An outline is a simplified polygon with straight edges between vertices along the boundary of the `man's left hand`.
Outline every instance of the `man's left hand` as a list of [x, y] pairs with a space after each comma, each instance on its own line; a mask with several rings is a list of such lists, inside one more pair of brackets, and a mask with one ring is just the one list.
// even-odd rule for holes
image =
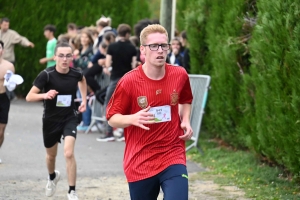
[[182, 122], [181, 124], [181, 128], [185, 131], [184, 135], [178, 137], [181, 139], [186, 141], [191, 139], [193, 135], [193, 131], [191, 127], [190, 123], [188, 123]]

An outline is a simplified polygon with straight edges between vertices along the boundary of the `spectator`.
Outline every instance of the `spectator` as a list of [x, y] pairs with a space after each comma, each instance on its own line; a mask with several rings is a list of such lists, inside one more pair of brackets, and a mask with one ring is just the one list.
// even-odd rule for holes
[[73, 62], [74, 63], [74, 67], [79, 68], [81, 68], [83, 71], [84, 72], [87, 70], [88, 62], [92, 59], [93, 55], [93, 39], [91, 34], [87, 29], [83, 29], [81, 32], [80, 37], [81, 47], [79, 50], [75, 50], [74, 52], [75, 58]]
[[179, 39], [180, 38], [175, 38], [171, 40], [171, 51], [168, 55], [168, 62], [173, 65], [178, 66], [183, 66], [183, 55], [180, 51], [182, 47], [181, 43]]
[[103, 103], [102, 100], [99, 95], [103, 96], [102, 95], [101, 88], [95, 79], [95, 75], [102, 73], [103, 69], [103, 67], [105, 64], [106, 49], [108, 45], [114, 42], [115, 42], [116, 35], [112, 31], [107, 31], [103, 37], [103, 40], [99, 47], [99, 50], [102, 56], [98, 61], [96, 64], [92, 64], [89, 68], [87, 72], [85, 75], [87, 82], [87, 84], [95, 94], [97, 100], [101, 103]]
[[189, 74], [190, 72], [190, 61], [189, 50], [188, 46], [187, 35], [186, 31], [182, 31], [180, 35], [180, 40], [182, 44], [183, 48], [184, 46], [183, 59], [183, 66]]
[[93, 41], [96, 41], [98, 37], [99, 33], [97, 27], [91, 26], [87, 28], [91, 33], [93, 38]]
[[31, 42], [26, 38], [18, 34], [16, 31], [9, 29], [10, 21], [8, 18], [2, 18], [0, 22], [1, 22], [0, 28], [1, 26], [0, 35], [0, 40], [2, 40], [5, 45], [5, 50], [3, 55], [3, 59], [7, 60], [12, 63], [14, 64], [15, 62], [14, 44], [21, 44], [22, 46], [29, 47], [34, 47], [34, 44]]
[[141, 63], [141, 58], [140, 58], [141, 56], [139, 46], [139, 38], [136, 36], [131, 36], [129, 39], [130, 41], [135, 47], [137, 51], [137, 57], [136, 66], [139, 66], [142, 62]]
[[76, 36], [77, 34], [77, 27], [75, 23], [69, 23], [67, 26], [67, 33], [71, 36]]
[[44, 28], [44, 35], [48, 40], [46, 48], [46, 57], [40, 59], [40, 63], [43, 64], [47, 63], [47, 68], [50, 67], [57, 65], [54, 59], [54, 53], [57, 41], [54, 35], [55, 31], [56, 31], [56, 27], [53, 25], [46, 25]]
[[98, 60], [103, 57], [98, 49], [99, 45], [102, 41], [103, 37], [106, 32], [111, 31], [115, 32], [116, 31], [112, 28], [111, 27], [111, 18], [107, 18], [102, 16], [96, 23], [97, 24], [97, 28], [99, 33], [97, 40], [94, 41], [94, 52], [96, 52], [91, 62], [94, 64], [97, 63]]
[[[81, 32], [80, 37], [81, 47], [79, 50], [75, 50], [74, 52], [75, 58], [73, 61], [75, 68], [79, 68], [83, 71], [84, 75], [88, 70], [87, 66], [93, 55], [93, 47], [92, 49], [93, 42], [92, 35], [87, 29], [83, 29]], [[89, 106], [86, 106], [86, 111], [82, 113], [82, 122], [77, 128], [78, 131], [86, 131], [91, 121], [91, 110]], [[81, 98], [80, 94], [78, 91], [77, 96], [79, 98]]]
[[66, 42], [68, 43], [71, 38], [71, 36], [67, 33], [63, 34], [60, 34], [57, 39], [57, 43]]
[[[104, 73], [111, 75], [111, 80], [106, 92], [105, 101], [105, 105], [106, 107], [115, 89], [118, 82], [125, 74], [131, 70], [136, 67], [136, 53], [137, 55], [136, 49], [129, 40], [131, 31], [131, 27], [126, 24], [120, 24], [117, 29], [118, 35], [119, 40], [116, 42], [109, 45], [108, 48], [106, 58], [105, 68], [103, 69]], [[113, 133], [113, 128], [107, 124], [107, 129], [104, 137], [98, 138], [97, 137], [97, 141], [104, 142], [111, 141], [115, 140]], [[124, 137], [122, 137], [118, 139], [123, 142]], [[113, 70], [109, 71], [109, 69], [111, 66]]]

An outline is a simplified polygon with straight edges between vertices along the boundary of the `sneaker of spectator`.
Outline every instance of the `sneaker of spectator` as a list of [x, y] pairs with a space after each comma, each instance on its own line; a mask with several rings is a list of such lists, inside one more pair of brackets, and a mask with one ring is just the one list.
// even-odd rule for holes
[[101, 131], [99, 132], [104, 132], [105, 128], [103, 124], [98, 122], [98, 123], [95, 124], [91, 129], [92, 132], [96, 132]]

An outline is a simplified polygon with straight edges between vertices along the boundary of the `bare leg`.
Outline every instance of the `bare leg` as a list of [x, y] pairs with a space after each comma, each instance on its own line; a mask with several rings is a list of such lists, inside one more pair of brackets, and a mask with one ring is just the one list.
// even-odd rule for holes
[[76, 184], [76, 162], [74, 154], [75, 138], [71, 136], [66, 136], [64, 140], [64, 154], [66, 161], [67, 170], [68, 178], [68, 182], [70, 186], [75, 186]]
[[46, 161], [49, 174], [53, 174], [55, 169], [55, 164], [57, 152], [58, 143], [56, 143], [53, 147], [49, 148], [46, 148], [46, 153], [47, 153], [46, 157]]
[[1, 147], [4, 141], [4, 133], [6, 126], [6, 124], [4, 124], [0, 123], [0, 147]]

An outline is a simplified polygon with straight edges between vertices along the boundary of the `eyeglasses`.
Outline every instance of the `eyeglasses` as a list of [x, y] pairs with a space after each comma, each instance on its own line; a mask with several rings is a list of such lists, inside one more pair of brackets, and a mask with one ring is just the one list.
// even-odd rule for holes
[[72, 54], [62, 55], [64, 54], [60, 54], [56, 56], [61, 59], [67, 58], [65, 59], [72, 59], [73, 57], [73, 55]]
[[152, 51], [157, 51], [159, 48], [160, 46], [162, 50], [169, 50], [170, 48], [170, 44], [150, 44], [148, 45], [141, 45], [144, 46], [149, 46], [149, 49]]

